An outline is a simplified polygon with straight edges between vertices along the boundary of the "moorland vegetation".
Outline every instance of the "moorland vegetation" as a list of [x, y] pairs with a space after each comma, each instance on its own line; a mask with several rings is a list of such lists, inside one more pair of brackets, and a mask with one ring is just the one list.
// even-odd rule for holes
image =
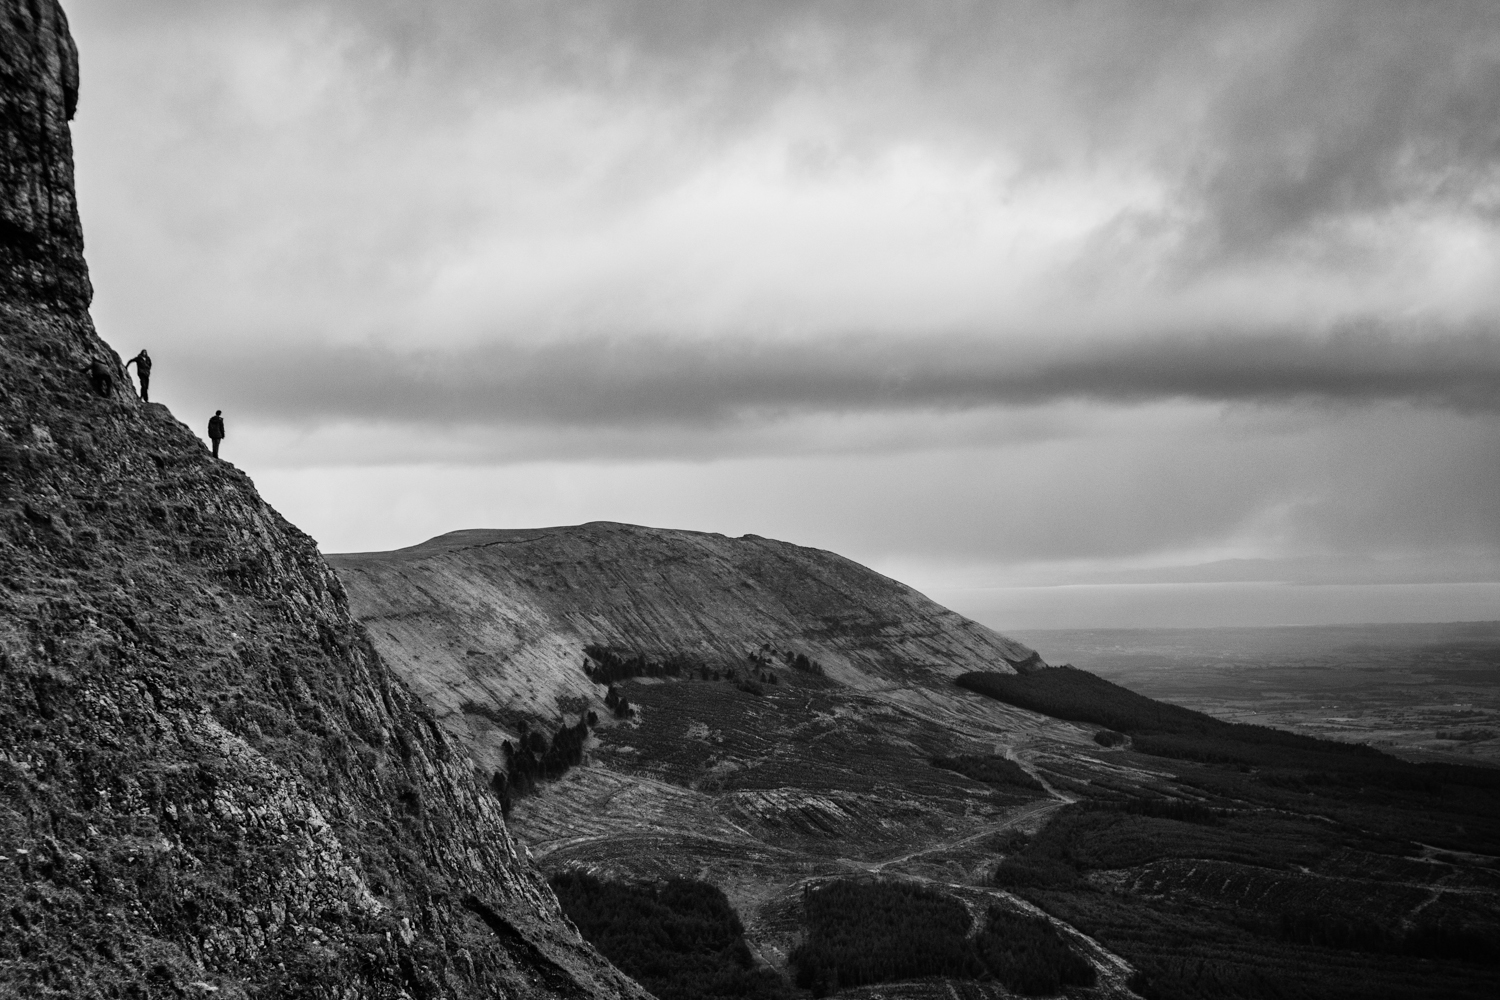
[[577, 870], [555, 874], [549, 881], [562, 907], [586, 938], [616, 966], [650, 990], [660, 1000], [790, 1000], [792, 993], [784, 979], [769, 969], [757, 967], [744, 936], [743, 926], [722, 892], [710, 884], [679, 878], [655, 885], [607, 881]]

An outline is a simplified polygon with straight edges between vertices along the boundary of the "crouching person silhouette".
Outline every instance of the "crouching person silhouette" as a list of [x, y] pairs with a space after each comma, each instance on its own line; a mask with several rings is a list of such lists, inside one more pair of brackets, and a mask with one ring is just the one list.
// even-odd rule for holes
[[112, 394], [114, 386], [113, 374], [107, 364], [100, 360], [96, 359], [91, 362], [87, 373], [94, 391], [102, 397], [107, 397]]
[[220, 443], [225, 437], [225, 425], [222, 415], [222, 411], [218, 410], [208, 423], [208, 433], [211, 441], [213, 457], [218, 458]]

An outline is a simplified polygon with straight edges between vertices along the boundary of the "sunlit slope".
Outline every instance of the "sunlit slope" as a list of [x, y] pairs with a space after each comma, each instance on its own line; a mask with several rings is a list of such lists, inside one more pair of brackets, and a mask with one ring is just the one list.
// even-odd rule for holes
[[[328, 558], [347, 587], [355, 615], [368, 625], [379, 649], [450, 723], [478, 704], [550, 718], [599, 692], [581, 671], [583, 647], [594, 643], [663, 654], [687, 652], [709, 661], [741, 664], [764, 643], [818, 660], [830, 678], [860, 691], [927, 683], [977, 669], [1004, 669], [1035, 657], [1033, 650], [938, 605], [910, 588], [836, 554], [749, 535], [734, 539], [722, 535], [599, 522], [578, 526], [541, 529], [458, 531], [394, 552], [335, 555]], [[479, 730], [490, 720], [470, 718]]]

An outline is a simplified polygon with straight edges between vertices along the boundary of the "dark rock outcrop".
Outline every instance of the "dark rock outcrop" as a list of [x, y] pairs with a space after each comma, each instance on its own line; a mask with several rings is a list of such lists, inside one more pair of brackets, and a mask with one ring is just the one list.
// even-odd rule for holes
[[83, 256], [83, 239], [74, 190], [69, 122], [77, 106], [79, 81], [77, 53], [62, 10], [52, 1], [0, 3], [0, 162], [0, 301], [26, 301], [86, 310], [92, 295]]
[[[73, 190], [68, 121], [77, 96], [77, 57], [55, 0], [0, 0], [0, 996], [252, 997], [645, 996], [581, 941], [508, 836], [498, 806], [467, 760], [374, 651], [314, 543], [262, 502], [248, 478], [221, 462], [162, 407], [137, 402], [114, 354], [97, 338], [86, 311], [90, 293]], [[86, 372], [94, 360], [116, 373], [113, 392], [96, 394]]]

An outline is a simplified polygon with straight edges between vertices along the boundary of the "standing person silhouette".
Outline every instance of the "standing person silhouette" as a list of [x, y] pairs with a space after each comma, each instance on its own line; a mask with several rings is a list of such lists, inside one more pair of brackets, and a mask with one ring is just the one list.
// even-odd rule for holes
[[149, 384], [152, 362], [144, 348], [136, 356], [125, 362], [124, 368], [128, 370], [130, 364], [136, 364], [140, 387], [140, 396], [143, 402], [149, 402]]
[[220, 442], [225, 436], [225, 426], [221, 410], [218, 410], [208, 423], [208, 431], [212, 446], [213, 457], [218, 458]]

